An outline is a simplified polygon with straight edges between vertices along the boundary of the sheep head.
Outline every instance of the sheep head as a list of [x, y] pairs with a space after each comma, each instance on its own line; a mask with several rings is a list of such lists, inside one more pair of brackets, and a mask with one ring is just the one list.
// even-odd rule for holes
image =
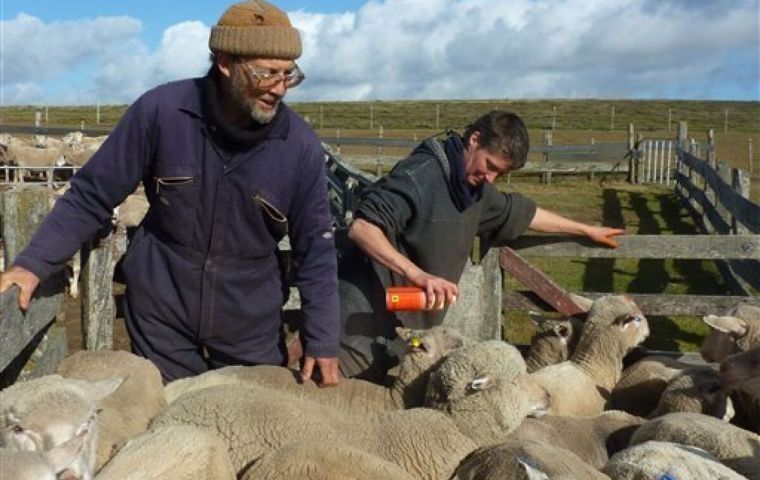
[[78, 476], [74, 477], [68, 468], [82, 455], [87, 437], [87, 432], [85, 431], [75, 437], [52, 449], [41, 452], [16, 451], [5, 449], [0, 449], [0, 463], [4, 477], [20, 480], [55, 480], [59, 478], [81, 478]]
[[720, 377], [723, 387], [727, 389], [735, 389], [743, 387], [748, 383], [760, 383], [760, 346], [748, 351], [730, 355], [723, 360], [720, 365]]
[[548, 409], [550, 402], [548, 393], [530, 378], [525, 375], [525, 365], [515, 348], [503, 342], [494, 340], [474, 344], [460, 349], [448, 356], [430, 376], [425, 399], [425, 405], [442, 411], [448, 415], [463, 434], [482, 444], [502, 439], [518, 426], [527, 415], [543, 415]]
[[760, 307], [749, 303], [741, 303], [732, 309], [724, 316], [706, 315], [702, 320], [711, 328], [710, 332], [704, 340], [700, 349], [702, 356], [709, 362], [720, 362], [729, 355], [741, 351], [746, 351], [756, 346], [760, 346]]
[[425, 330], [415, 330], [408, 328], [400, 327], [396, 329], [397, 334], [406, 343], [406, 351], [401, 360], [398, 376], [392, 387], [392, 395], [400, 400], [405, 407], [418, 406], [420, 401], [424, 396], [430, 372], [434, 368], [438, 366], [444, 357], [463, 346], [467, 340], [456, 330], [449, 327], [436, 326]]
[[696, 412], [729, 421], [734, 415], [733, 405], [725, 390], [721, 386], [719, 374], [710, 368], [699, 367], [686, 370], [682, 374], [670, 381], [660, 397], [657, 408], [649, 417], [655, 417], [674, 412]]
[[526, 364], [529, 372], [535, 371], [545, 366], [559, 363], [568, 359], [577, 345], [582, 327], [582, 321], [575, 317], [556, 319], [531, 314], [531, 318], [536, 326], [536, 332], [532, 338], [530, 350], [526, 360]]
[[611, 295], [602, 297], [594, 301], [582, 329], [581, 336], [574, 357], [587, 356], [592, 352], [622, 361], [623, 356], [646, 339], [649, 334], [649, 328], [647, 320], [633, 300], [629, 296]]

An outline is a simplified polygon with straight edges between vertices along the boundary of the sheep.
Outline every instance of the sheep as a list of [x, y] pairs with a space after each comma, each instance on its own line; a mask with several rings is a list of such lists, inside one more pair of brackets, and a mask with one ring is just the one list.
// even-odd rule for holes
[[171, 403], [183, 393], [213, 385], [236, 383], [254, 383], [289, 392], [294, 395], [323, 404], [328, 404], [339, 410], [358, 413], [375, 413], [395, 409], [422, 406], [430, 369], [436, 366], [444, 356], [463, 345], [466, 341], [457, 330], [446, 327], [434, 327], [428, 330], [417, 331], [401, 328], [397, 332], [407, 343], [407, 352], [402, 359], [398, 375], [390, 388], [357, 379], [342, 379], [338, 385], [328, 389], [318, 388], [313, 381], [301, 382], [299, 372], [280, 367], [266, 366], [233, 366], [207, 372], [198, 376], [174, 381], [168, 384], [165, 389], [167, 400]]
[[657, 406], [647, 417], [652, 418], [674, 412], [692, 412], [701, 413], [728, 421], [734, 416], [734, 410], [732, 402], [724, 388], [722, 388], [718, 373], [710, 367], [688, 369], [669, 382], [659, 399]]
[[90, 381], [96, 381], [114, 377], [119, 377], [125, 379], [118, 388], [99, 403], [100, 411], [96, 421], [98, 426], [98, 437], [96, 445], [96, 470], [101, 467], [125, 441], [145, 431], [148, 427], [150, 420], [167, 406], [161, 376], [155, 365], [149, 361], [125, 351], [104, 351], [80, 351], [64, 359], [57, 368], [56, 373], [67, 378]]
[[45, 451], [17, 451], [0, 448], [0, 472], [4, 478], [16, 480], [55, 480], [59, 478], [70, 478], [72, 473], [68, 468], [75, 463], [82, 453], [88, 433], [84, 431], [60, 445]]
[[[433, 397], [439, 399], [444, 411], [427, 408], [396, 410], [374, 415], [347, 413], [297, 397], [287, 392], [275, 390], [256, 384], [215, 386], [189, 392], [178, 398], [153, 421], [152, 428], [175, 424], [188, 424], [201, 426], [219, 434], [228, 444], [233, 465], [238, 472], [266, 453], [296, 441], [318, 443], [329, 441], [352, 447], [396, 464], [417, 478], [448, 478], [461, 458], [478, 446], [504, 439], [528, 414], [541, 414], [548, 405], [548, 395], [527, 377], [510, 372], [511, 379], [492, 376], [470, 377], [468, 381], [459, 383], [469, 394], [440, 392]], [[492, 359], [492, 355], [469, 356], [474, 362]], [[485, 365], [471, 371], [487, 371], [489, 366]], [[435, 372], [446, 367], [445, 359]], [[470, 347], [463, 347], [455, 353], [463, 352]], [[435, 382], [432, 373], [429, 383]], [[447, 385], [436, 380], [437, 385]]]
[[585, 462], [571, 451], [534, 441], [522, 441], [512, 439], [500, 444], [481, 448], [473, 452], [460, 463], [452, 480], [488, 480], [492, 479], [507, 480], [526, 480], [534, 478], [542, 478], [554, 480], [610, 480], [610, 478]]
[[695, 480], [717, 479], [726, 480], [741, 480], [746, 478], [722, 464], [716, 457], [701, 449], [691, 446], [666, 442], [649, 441], [625, 450], [613, 456], [602, 471], [616, 480], [637, 480], [660, 479]]
[[760, 434], [760, 346], [748, 351], [731, 355], [723, 360], [720, 365], [720, 376], [723, 387], [731, 391], [731, 397], [735, 404], [736, 416], [733, 423], [741, 427]]
[[669, 414], [650, 420], [641, 426], [633, 435], [631, 439], [631, 446], [650, 441], [658, 441], [679, 443], [696, 447], [706, 451], [716, 457], [726, 466], [750, 479], [760, 480], [760, 435], [742, 429], [731, 424], [727, 424], [716, 418], [697, 413], [687, 412], [678, 412]]
[[241, 480], [288, 480], [292, 479], [307, 480], [413, 480], [415, 477], [393, 463], [343, 444], [327, 441], [323, 441], [318, 444], [299, 442], [287, 445], [277, 450], [265, 454], [249, 469], [242, 475]]
[[50, 450], [86, 431], [88, 432], [81, 454], [69, 469], [87, 480], [91, 479], [95, 461], [95, 449], [98, 433], [94, 420], [98, 402], [113, 392], [124, 379], [115, 378], [94, 382], [64, 378], [58, 375], [48, 375], [29, 381], [16, 383], [0, 392], [0, 412], [2, 412], [2, 447], [12, 450], [31, 451], [39, 451]]
[[668, 384], [687, 369], [695, 366], [673, 358], [663, 356], [653, 355], [646, 356], [623, 370], [620, 380], [615, 384], [610, 397], [610, 406], [615, 409], [623, 410], [637, 416], [646, 416], [651, 414], [656, 408], [663, 391], [667, 388]]
[[132, 439], [118, 451], [96, 476], [96, 480], [139, 480], [150, 479], [173, 480], [235, 480], [235, 474], [223, 441], [216, 436], [201, 428], [183, 425], [178, 425], [157, 429], [143, 434]]
[[284, 392], [253, 384], [242, 385], [231, 384], [214, 386], [187, 393], [170, 404], [153, 422], [151, 428], [182, 424], [200, 426], [219, 436], [225, 441], [235, 471], [240, 474], [263, 455], [296, 441], [314, 444], [333, 442], [352, 447], [396, 464], [417, 478], [440, 479], [449, 477], [459, 460], [476, 447], [474, 442], [456, 429], [446, 415], [435, 410], [420, 408], [405, 410], [396, 410], [374, 415], [359, 415], [342, 412], [296, 397]]
[[509, 439], [520, 442], [532, 441], [563, 449], [572, 452], [585, 462], [595, 468], [600, 469], [607, 463], [609, 456], [626, 447], [635, 429], [647, 420], [619, 411], [610, 410], [593, 417], [561, 417], [549, 415], [539, 418], [526, 418], [514, 432], [510, 435]]
[[551, 397], [550, 414], [568, 416], [591, 416], [601, 413], [604, 409], [614, 385], [619, 381], [623, 367], [623, 358], [629, 350], [642, 342], [649, 334], [648, 322], [631, 298], [623, 296], [605, 296], [594, 301], [584, 324], [578, 345], [570, 360], [554, 365], [550, 365], [530, 374], [534, 380], [548, 391]]
[[711, 331], [703, 342], [699, 352], [709, 362], [720, 362], [730, 354], [749, 350], [760, 345], [760, 306], [744, 301], [732, 309], [724, 316], [718, 316], [710, 315], [703, 317], [703, 321], [711, 327]]
[[570, 317], [559, 319], [553, 319], [532, 315], [531, 317], [538, 329], [532, 338], [529, 352], [526, 358], [527, 371], [531, 373], [549, 365], [556, 364], [567, 360], [575, 349], [582, 329], [582, 321], [576, 317]]

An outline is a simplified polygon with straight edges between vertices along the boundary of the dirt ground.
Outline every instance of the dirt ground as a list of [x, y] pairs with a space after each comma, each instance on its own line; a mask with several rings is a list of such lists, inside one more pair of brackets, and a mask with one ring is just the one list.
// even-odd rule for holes
[[[66, 294], [66, 306], [64, 320], [64, 324], [66, 328], [69, 352], [72, 353], [81, 350], [83, 341], [81, 323], [81, 297], [74, 299]], [[117, 308], [117, 313], [113, 323], [113, 349], [130, 351], [130, 344], [121, 310], [118, 306], [123, 296], [124, 286], [119, 283], [113, 283], [114, 298]]]

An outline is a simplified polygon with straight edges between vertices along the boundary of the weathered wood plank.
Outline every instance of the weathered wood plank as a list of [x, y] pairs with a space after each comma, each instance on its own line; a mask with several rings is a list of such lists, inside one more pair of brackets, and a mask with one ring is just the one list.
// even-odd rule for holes
[[122, 255], [125, 243], [121, 237], [126, 235], [125, 230], [121, 229], [99, 241], [98, 246], [83, 255], [82, 278], [82, 319], [83, 347], [88, 350], [113, 349], [113, 324], [116, 308], [113, 296], [113, 275], [116, 262]]
[[[626, 293], [625, 295], [632, 297], [645, 315], [662, 316], [702, 316], [724, 312], [733, 307], [739, 302], [747, 298], [743, 296], [678, 295], [674, 294], [636, 294]], [[517, 310], [529, 310], [551, 312], [555, 310], [535, 293], [530, 291], [506, 291], [503, 298], [503, 307], [504, 311]], [[592, 299], [599, 298], [610, 293], [586, 292], [580, 292], [579, 295]]]
[[43, 186], [16, 188], [0, 193], [3, 198], [2, 205], [3, 229], [2, 236], [4, 241], [5, 257], [5, 265], [11, 265], [13, 260], [28, 243], [39, 225], [44, 219], [50, 209], [49, 200], [49, 190]]
[[632, 235], [615, 237], [619, 248], [613, 249], [602, 247], [584, 237], [527, 235], [512, 242], [509, 246], [525, 256], [576, 257], [598, 258], [687, 259], [760, 259], [760, 235], [742, 236], [696, 235]]
[[681, 196], [683, 205], [690, 207], [693, 213], [701, 218], [703, 215], [709, 222], [700, 222], [704, 225], [703, 233], [718, 233], [724, 235], [730, 234], [730, 225], [720, 216], [705, 192], [694, 184], [689, 178], [680, 173], [676, 175], [677, 185], [685, 191], [676, 190]]
[[[731, 260], [727, 261], [720, 259], [716, 259], [715, 263], [729, 290], [736, 295], [750, 295], [751, 287], [760, 288], [760, 263], [756, 260]], [[717, 216], [714, 210], [710, 210], [714, 215], [704, 213], [697, 210], [693, 203], [683, 196], [681, 192], [677, 190], [676, 193], [680, 199], [684, 208], [701, 231], [706, 234], [711, 231], [717, 231], [716, 224], [720, 225], [718, 221], [712, 223], [714, 216]], [[727, 224], [722, 224], [721, 228], [728, 232], [729, 228]]]
[[507, 273], [513, 275], [516, 279], [535, 292], [556, 310], [564, 315], [570, 315], [585, 314], [587, 310], [575, 302], [568, 292], [555, 283], [542, 272], [526, 261], [512, 249], [508, 247], [502, 247], [500, 250], [500, 264], [502, 269]]
[[723, 180], [718, 173], [714, 170], [704, 161], [690, 154], [679, 149], [678, 154], [682, 162], [690, 167], [704, 177], [710, 188], [715, 192], [718, 202], [729, 210], [736, 220], [742, 224], [753, 233], [760, 233], [760, 206], [743, 197], [740, 193], [733, 189], [731, 185]]
[[54, 320], [63, 307], [63, 281], [60, 274], [52, 277], [42, 284], [36, 290], [29, 308], [25, 313], [18, 308], [18, 288], [14, 287], [0, 294], [0, 346], [0, 371], [4, 370], [37, 334]]

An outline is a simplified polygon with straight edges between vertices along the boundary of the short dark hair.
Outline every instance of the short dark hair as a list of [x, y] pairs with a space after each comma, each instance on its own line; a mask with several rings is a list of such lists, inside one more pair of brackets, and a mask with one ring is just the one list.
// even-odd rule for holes
[[513, 170], [522, 168], [526, 162], [529, 149], [529, 137], [526, 126], [520, 117], [513, 113], [506, 111], [493, 110], [483, 115], [467, 126], [464, 135], [464, 143], [467, 145], [471, 136], [474, 132], [479, 132], [480, 136], [479, 142], [480, 146], [492, 152], [504, 155], [511, 162]]

